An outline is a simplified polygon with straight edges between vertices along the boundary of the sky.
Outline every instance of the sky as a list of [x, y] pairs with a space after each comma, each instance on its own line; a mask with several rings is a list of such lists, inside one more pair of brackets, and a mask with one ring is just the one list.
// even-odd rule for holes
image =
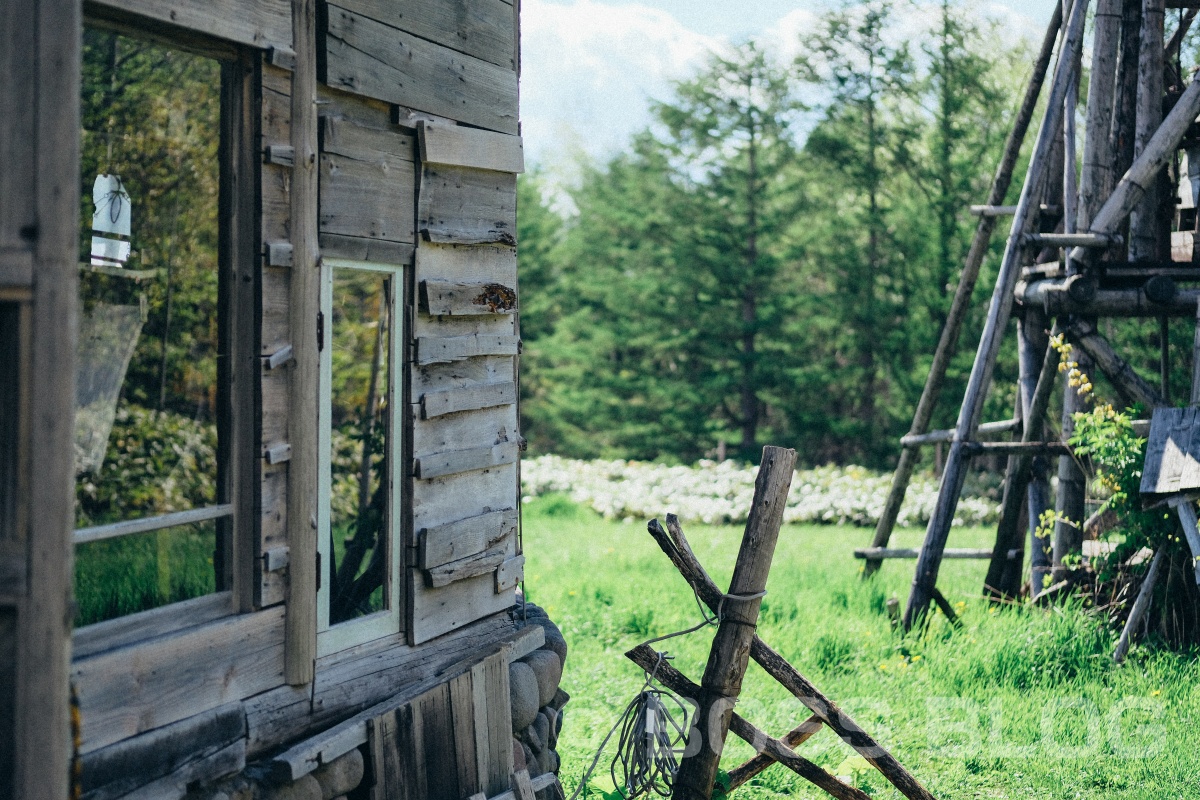
[[[527, 160], [566, 181], [579, 155], [602, 161], [620, 149], [630, 135], [648, 125], [650, 99], [669, 99], [671, 80], [686, 77], [716, 48], [753, 38], [788, 56], [796, 53], [798, 36], [812, 29], [819, 14], [837, 0], [522, 0], [522, 67], [521, 90], [522, 122]], [[1000, 21], [1004, 35], [1040, 40], [1055, 0], [971, 0], [983, 13]], [[916, 25], [927, 10], [916, 5], [922, 0], [896, 0], [899, 25]]]

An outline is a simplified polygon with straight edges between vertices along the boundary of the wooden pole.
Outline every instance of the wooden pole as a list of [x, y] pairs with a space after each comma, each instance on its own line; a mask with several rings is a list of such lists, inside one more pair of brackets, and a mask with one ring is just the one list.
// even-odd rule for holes
[[[1072, 453], [1058, 457], [1058, 479], [1051, 577], [1051, 583], [1057, 583], [1065, 578], [1064, 556], [1081, 552], [1082, 545], [1082, 527], [1086, 512], [1086, 478]], [[1088, 410], [1091, 406], [1090, 396], [1078, 387], [1070, 386], [1069, 373], [1063, 373], [1063, 403], [1061, 421], [1061, 437], [1065, 442], [1073, 433], [1075, 425], [1074, 415]], [[1090, 377], [1093, 361], [1082, 348], [1073, 354], [1081, 372]]]
[[1141, 0], [1122, 0], [1121, 38], [1119, 58], [1117, 66], [1114, 107], [1110, 130], [1110, 150], [1113, 161], [1111, 171], [1113, 176], [1123, 175], [1133, 162], [1136, 117], [1137, 71], [1140, 43], [1141, 13]]
[[1094, 21], [1094, 33], [1087, 103], [1086, 134], [1076, 222], [1076, 230], [1088, 231], [1093, 216], [1099, 210], [1113, 185], [1111, 143], [1108, 134], [1112, 123], [1121, 17], [1121, 0], [1098, 0]]
[[[1027, 509], [1031, 532], [1035, 529], [1041, 513], [1047, 507], [1048, 485], [1042, 486], [1046, 481], [1046, 459], [1041, 456], [1014, 455], [1009, 457], [996, 542], [985, 581], [984, 594], [998, 599], [1014, 598], [1019, 594], [1023, 565], [1020, 560], [1005, 558], [1008, 551], [1020, 548], [1024, 537], [1020, 527], [1023, 507]], [[1046, 320], [1039, 313], [1028, 313], [1018, 321], [1019, 393], [1025, 422], [1021, 442], [1039, 441], [1044, 434], [1044, 420], [1057, 372], [1058, 357], [1056, 352], [1047, 346], [1048, 339], [1044, 327]], [[1035, 569], [1040, 565], [1041, 549], [1036, 541], [1031, 539], [1032, 560]], [[1047, 552], [1045, 566], [1050, 565]]]
[[[934, 800], [933, 796], [886, 750], [776, 652], [755, 635], [750, 644], [750, 657], [763, 668], [765, 672], [791, 692], [825, 724], [876, 768], [890, 783], [911, 800]], [[701, 600], [714, 612], [720, 608], [722, 593], [692, 551], [676, 517], [668, 514], [666, 530], [654, 519], [648, 525], [649, 532]]]
[[318, 202], [316, 80], [316, 0], [292, 0], [294, 48], [297, 62], [292, 74], [291, 135], [295, 157], [290, 194], [290, 218], [293, 259], [290, 291], [292, 347], [294, 355], [289, 392], [289, 427], [293, 453], [288, 468], [287, 493], [288, 535], [290, 552], [285, 631], [285, 678], [290, 685], [303, 685], [312, 682], [316, 655], [317, 600], [317, 559], [316, 504], [318, 477], [318, 391], [319, 357], [317, 322], [319, 311], [319, 275], [317, 229]]
[[[955, 352], [983, 260], [987, 252], [996, 221], [994, 215], [983, 215], [976, 229], [945, 325], [941, 333], [930, 370], [908, 435], [923, 435], [928, 429], [942, 389], [948, 365]], [[1007, 195], [1016, 163], [1039, 98], [1062, 19], [1062, 9], [1056, 6], [1045, 35], [1012, 129], [1007, 139], [1003, 156], [996, 172], [988, 199], [988, 206], [999, 206]], [[889, 494], [872, 540], [871, 547], [884, 547], [889, 541], [920, 454], [907, 447], [901, 453]], [[864, 566], [864, 578], [874, 574], [882, 562], [868, 560]]]
[[1073, 54], [1081, 43], [1086, 19], [1087, 0], [1076, 0], [1068, 22], [1046, 110], [1030, 160], [1025, 181], [1009, 235], [980, 342], [960, 411], [954, 440], [951, 444], [937, 502], [929, 524], [904, 616], [905, 630], [910, 629], [918, 617], [924, 614], [931, 599], [946, 542], [965, 478], [969, 455], [963, 445], [973, 439], [1013, 303], [1013, 290], [1020, 273], [1023, 234], [1028, 230], [1039, 209], [1039, 191], [1048, 167], [1047, 156], [1061, 121], [1066, 92], [1073, 78]]
[[1120, 637], [1112, 659], [1118, 664], [1124, 663], [1133, 636], [1141, 622], [1150, 604], [1155, 585], [1160, 573], [1165, 550], [1160, 549], [1155, 555], [1141, 586], [1137, 597]]
[[696, 731], [701, 735], [701, 746], [694, 754], [681, 760], [671, 796], [680, 800], [710, 800], [734, 705], [739, 695], [760, 608], [795, 466], [795, 450], [766, 446], [763, 451], [750, 512], [728, 592], [718, 604], [717, 613], [720, 618], [702, 681], [698, 702]]
[[[784, 742], [769, 736], [736, 713], [731, 713], [729, 729], [764, 755], [768, 764], [780, 763], [835, 798], [847, 800], [870, 800], [870, 796], [860, 790], [843, 783], [822, 768], [798, 755]], [[656, 681], [671, 691], [685, 698], [695, 700], [701, 696], [704, 690], [668, 663], [661, 663], [658, 654], [648, 645], [643, 644], [625, 653], [626, 657], [648, 672], [654, 672]]]
[[[1143, 0], [1138, 70], [1137, 107], [1134, 151], [1135, 159], [1145, 151], [1162, 122], [1164, 51], [1164, 0]], [[1146, 185], [1144, 196], [1131, 212], [1128, 257], [1130, 261], [1162, 259], [1163, 242], [1159, 241], [1158, 228], [1160, 183], [1156, 173]]]

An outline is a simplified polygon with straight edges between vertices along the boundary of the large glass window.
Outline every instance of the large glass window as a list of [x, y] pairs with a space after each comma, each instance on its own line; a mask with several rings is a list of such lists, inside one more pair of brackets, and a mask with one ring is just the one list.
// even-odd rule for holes
[[326, 331], [321, 366], [322, 403], [321, 418], [322, 485], [319, 494], [319, 549], [323, 566], [319, 596], [319, 651], [328, 653], [355, 642], [399, 631], [399, 577], [400, 483], [398, 469], [401, 459], [399, 316], [403, 268], [326, 259], [322, 279], [322, 309]]
[[226, 589], [220, 554], [231, 529], [232, 504], [224, 487], [226, 346], [218, 264], [222, 64], [217, 60], [89, 26], [83, 38], [81, 110], [80, 306], [75, 432], [77, 625], [83, 625]]

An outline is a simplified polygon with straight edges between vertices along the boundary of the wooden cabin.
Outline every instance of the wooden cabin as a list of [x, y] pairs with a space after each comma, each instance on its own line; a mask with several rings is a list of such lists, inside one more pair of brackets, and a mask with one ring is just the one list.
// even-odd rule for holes
[[493, 797], [511, 787], [553, 792], [565, 643], [542, 611], [518, 604], [523, 561], [520, 535], [516, 180], [523, 167], [518, 106], [519, 0], [4, 0], [0, 46], [0, 446], [0, 798], [207, 797]]

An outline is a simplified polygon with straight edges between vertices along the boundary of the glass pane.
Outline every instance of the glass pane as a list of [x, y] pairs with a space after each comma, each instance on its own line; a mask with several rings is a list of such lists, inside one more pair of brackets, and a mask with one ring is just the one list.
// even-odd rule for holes
[[331, 470], [330, 527], [331, 545], [329, 622], [341, 622], [386, 608], [389, 538], [392, 432], [389, 422], [391, 398], [391, 276], [382, 273], [350, 269], [335, 269], [333, 274], [331, 328]]
[[[81, 205], [79, 217], [80, 306], [76, 407], [76, 527], [86, 527], [212, 505], [224, 501], [218, 486], [218, 214], [221, 66], [217, 61], [90, 27], [83, 35], [81, 106]], [[208, 571], [207, 582], [189, 580], [166, 591], [152, 580], [148, 590], [132, 574], [124, 583], [129, 597], [105, 597], [102, 614], [120, 614], [212, 590], [212, 524], [205, 544], [188, 550], [197, 562], [172, 568], [172, 576]], [[77, 577], [82, 598], [86, 579], [120, 573], [88, 560], [135, 559], [154, 534], [132, 540], [78, 548]]]
[[75, 626], [83, 626], [211, 593], [216, 591], [213, 566], [216, 521], [208, 521], [79, 545], [76, 550], [75, 594], [78, 607]]

